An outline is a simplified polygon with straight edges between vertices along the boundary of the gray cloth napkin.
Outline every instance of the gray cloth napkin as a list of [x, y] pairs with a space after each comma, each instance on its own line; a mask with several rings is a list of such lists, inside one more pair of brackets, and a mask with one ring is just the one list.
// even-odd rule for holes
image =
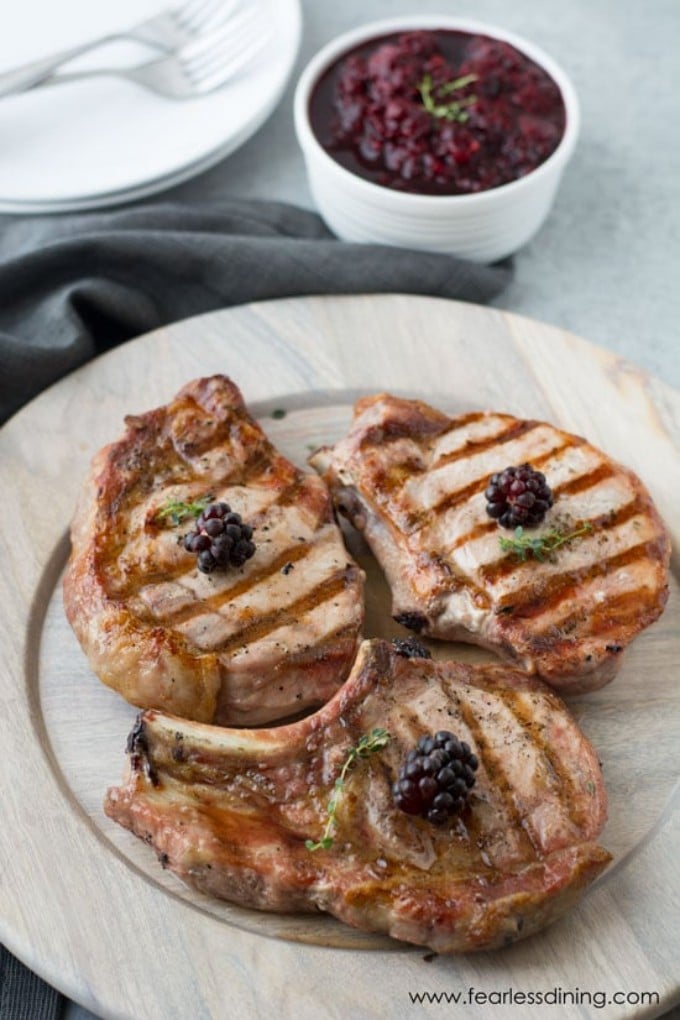
[[44, 388], [102, 351], [139, 334], [199, 313], [253, 301], [297, 295], [382, 292], [401, 292], [487, 302], [508, 284], [512, 271], [509, 263], [488, 267], [447, 256], [371, 245], [342, 244], [333, 238], [315, 213], [274, 202], [224, 201], [207, 205], [148, 204], [112, 212], [29, 218], [0, 222], [0, 422]]
[[[223, 201], [204, 205], [148, 204], [111, 212], [5, 220], [0, 226], [0, 423], [37, 393], [94, 356], [141, 333], [199, 313], [253, 301], [297, 295], [387, 292], [414, 293], [485, 303], [502, 291], [512, 277], [511, 263], [488, 267], [447, 256], [372, 245], [345, 244], [335, 240], [315, 213], [274, 202]], [[0, 947], [0, 1020], [57, 1020], [62, 998]]]
[[62, 1011], [63, 1001], [58, 992], [42, 981], [0, 946], [0, 1020], [58, 1020]]

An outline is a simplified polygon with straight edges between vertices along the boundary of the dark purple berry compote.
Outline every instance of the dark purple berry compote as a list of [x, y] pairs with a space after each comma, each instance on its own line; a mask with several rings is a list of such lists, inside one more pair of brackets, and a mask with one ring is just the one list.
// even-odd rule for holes
[[331, 157], [351, 172], [378, 185], [414, 193], [437, 195], [467, 194], [488, 190], [515, 180], [531, 172], [553, 153], [565, 132], [566, 112], [560, 89], [544, 69], [507, 42], [460, 30], [410, 31], [369, 40], [341, 57], [324, 72], [312, 91], [308, 112], [314, 135]]

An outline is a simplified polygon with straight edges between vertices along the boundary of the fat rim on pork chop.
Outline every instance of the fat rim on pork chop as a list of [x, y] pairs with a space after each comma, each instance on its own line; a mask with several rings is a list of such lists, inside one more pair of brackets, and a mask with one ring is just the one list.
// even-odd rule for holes
[[[330, 487], [337, 508], [361, 531], [384, 571], [392, 592], [394, 618], [408, 628], [430, 637], [471, 642], [489, 648], [514, 665], [538, 675], [560, 691], [578, 693], [600, 688], [614, 677], [629, 641], [661, 615], [668, 596], [669, 538], [647, 490], [636, 475], [581, 438], [546, 423], [494, 412], [473, 412], [451, 418], [420, 401], [379, 394], [358, 401], [349, 433], [332, 447], [320, 448], [309, 460]], [[528, 465], [544, 474], [553, 497], [543, 522], [522, 536], [524, 542], [549, 534], [567, 536], [553, 556], [517, 555], [506, 547], [514, 535], [489, 518], [484, 494], [493, 475], [512, 465]]]
[[[596, 841], [606, 818], [606, 797], [597, 757], [559, 697], [537, 679], [498, 663], [478, 666], [405, 656], [384, 640], [364, 641], [349, 679], [325, 707], [298, 722], [270, 729], [233, 730], [193, 723], [154, 711], [143, 712], [129, 738], [129, 775], [122, 786], [108, 791], [105, 813], [149, 844], [165, 867], [202, 892], [264, 911], [326, 912], [353, 926], [445, 952], [498, 948], [540, 930], [571, 907], [612, 858]], [[462, 813], [437, 827], [396, 807], [391, 790], [403, 760], [423, 733], [448, 730], [467, 742], [480, 762]], [[390, 734], [386, 745], [349, 771], [333, 814], [332, 839], [320, 850], [309, 849], [328, 824], [328, 806], [350, 748], [379, 729]]]
[[[127, 419], [125, 435], [96, 454], [72, 522], [72, 550], [63, 584], [66, 614], [97, 676], [136, 706], [160, 708], [195, 720], [253, 726], [294, 715], [327, 702], [349, 673], [358, 646], [363, 619], [363, 574], [346, 552], [325, 485], [315, 474], [302, 472], [276, 450], [248, 412], [237, 386], [223, 375], [189, 382], [168, 405]], [[205, 575], [182, 539], [195, 528], [195, 516], [179, 516], [177, 527], [165, 512], [169, 505], [203, 505], [210, 499], [224, 502], [243, 518], [256, 550], [244, 564]]]

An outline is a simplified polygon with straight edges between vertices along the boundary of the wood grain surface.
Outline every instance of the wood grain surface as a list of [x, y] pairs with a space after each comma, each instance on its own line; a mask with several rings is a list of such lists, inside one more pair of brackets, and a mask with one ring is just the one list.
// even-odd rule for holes
[[[104, 817], [100, 804], [106, 787], [119, 782], [125, 762], [123, 747], [135, 711], [94, 679], [64, 619], [59, 581], [68, 553], [68, 522], [92, 453], [121, 432], [123, 416], [162, 404], [190, 378], [218, 371], [232, 376], [275, 443], [301, 465], [311, 445], [336, 440], [347, 426], [356, 394], [384, 390], [423, 398], [449, 412], [488, 408], [546, 420], [584, 436], [641, 474], [669, 527], [676, 551], [680, 545], [676, 505], [680, 489], [680, 395], [615, 356], [545, 324], [471, 305], [402, 295], [281, 300], [215, 313], [168, 327], [116, 349], [52, 387], [15, 417], [0, 433], [0, 483], [8, 511], [0, 540], [5, 568], [0, 574], [0, 736], [4, 753], [0, 885], [0, 937], [21, 959], [74, 999], [105, 1018], [154, 1018], [293, 1017], [417, 1017], [441, 1010], [469, 1017], [653, 1017], [669, 1009], [678, 998], [680, 854], [677, 787], [680, 708], [680, 602], [674, 553], [671, 600], [662, 619], [632, 644], [618, 678], [607, 688], [568, 702], [602, 758], [611, 814], [600, 842], [616, 855], [614, 864], [574, 911], [543, 934], [501, 952], [424, 960], [425, 951], [352, 931], [330, 919], [265, 915], [232, 907], [193, 893], [161, 869], [150, 849]], [[359, 539], [348, 536], [369, 577], [366, 634], [396, 634], [384, 580]], [[483, 993], [556, 991], [557, 1006], [463, 1003], [471, 986]], [[418, 1005], [409, 996], [422, 992], [462, 993], [460, 1004]], [[633, 999], [604, 1006], [568, 1001], [573, 990]], [[439, 645], [436, 654], [481, 659], [487, 654], [464, 646]], [[657, 992], [659, 1002], [639, 1001], [642, 992]]]

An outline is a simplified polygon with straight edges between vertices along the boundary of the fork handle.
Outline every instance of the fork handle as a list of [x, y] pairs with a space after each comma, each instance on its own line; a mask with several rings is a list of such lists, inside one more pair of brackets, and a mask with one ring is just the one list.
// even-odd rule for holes
[[0, 97], [27, 90], [45, 80], [57, 69], [63, 64], [88, 51], [120, 38], [122, 34], [114, 33], [59, 52], [0, 74]]

